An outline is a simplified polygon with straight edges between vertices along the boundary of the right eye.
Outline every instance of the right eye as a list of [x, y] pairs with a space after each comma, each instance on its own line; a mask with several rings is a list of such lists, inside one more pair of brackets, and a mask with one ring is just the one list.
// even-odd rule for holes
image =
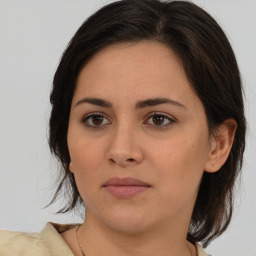
[[90, 113], [84, 117], [82, 121], [86, 126], [94, 128], [101, 127], [107, 125], [111, 123], [105, 116], [99, 113]]

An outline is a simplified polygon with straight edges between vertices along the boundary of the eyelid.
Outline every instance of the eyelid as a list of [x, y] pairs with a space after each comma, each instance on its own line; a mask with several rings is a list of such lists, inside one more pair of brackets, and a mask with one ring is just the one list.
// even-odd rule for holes
[[[146, 121], [143, 122], [143, 124], [147, 124], [157, 128], [165, 128], [171, 125], [176, 122], [177, 122], [176, 118], [168, 114], [161, 112], [156, 111], [149, 113], [146, 117]], [[102, 128], [112, 123], [110, 119], [107, 115], [102, 112], [91, 112], [83, 116], [83, 117], [81, 122], [86, 126], [90, 128]], [[108, 123], [106, 124], [95, 125], [91, 125], [85, 122], [90, 118], [96, 115], [98, 115], [108, 120]], [[148, 120], [154, 116], [155, 115], [163, 116], [164, 118], [169, 120], [168, 124], [161, 125], [151, 124], [148, 123]]]
[[[89, 113], [84, 116], [83, 117], [81, 122], [85, 125], [90, 128], [100, 128], [105, 126], [109, 124], [111, 124], [110, 118], [105, 114], [101, 112], [91, 112]], [[92, 125], [86, 124], [86, 121], [91, 117], [95, 116], [96, 115], [102, 116], [110, 122], [108, 124], [98, 125]]]
[[175, 118], [172, 116], [168, 114], [161, 112], [160, 112], [154, 111], [156, 112], [152, 112], [146, 116], [146, 121], [145, 120], [144, 124], [148, 124], [147, 122], [147, 121], [155, 115], [159, 115], [162, 116], [170, 121], [168, 124], [162, 125], [158, 125], [150, 124], [149, 125], [153, 126], [157, 128], [165, 128], [171, 125], [176, 122], [177, 122], [176, 118]]

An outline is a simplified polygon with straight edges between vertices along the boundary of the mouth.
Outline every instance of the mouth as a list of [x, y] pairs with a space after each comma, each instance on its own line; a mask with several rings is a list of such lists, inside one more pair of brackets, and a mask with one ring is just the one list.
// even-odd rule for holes
[[132, 198], [133, 197], [148, 190], [148, 189], [152, 187], [151, 185], [138, 179], [130, 177], [122, 178], [115, 177], [110, 179], [102, 186], [111, 194], [111, 195], [117, 198], [124, 199]]

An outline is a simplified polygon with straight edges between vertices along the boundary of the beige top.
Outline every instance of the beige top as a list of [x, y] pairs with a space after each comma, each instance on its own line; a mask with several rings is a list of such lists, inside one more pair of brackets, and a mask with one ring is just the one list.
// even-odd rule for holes
[[[39, 233], [29, 233], [9, 231], [0, 231], [0, 256], [56, 256], [74, 256], [72, 252], [59, 233], [63, 232], [76, 226], [75, 224], [67, 224], [65, 225], [53, 223], [47, 223], [43, 230]], [[197, 243], [196, 245], [198, 253], [198, 256], [209, 256], [204, 251], [201, 246]]]

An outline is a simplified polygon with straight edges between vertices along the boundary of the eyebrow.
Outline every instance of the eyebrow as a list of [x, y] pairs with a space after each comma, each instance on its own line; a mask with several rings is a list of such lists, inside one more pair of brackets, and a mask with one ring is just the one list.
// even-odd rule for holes
[[88, 103], [90, 104], [99, 106], [107, 108], [111, 108], [112, 106], [113, 105], [109, 102], [105, 100], [97, 98], [84, 98], [80, 100], [74, 105], [76, 106], [81, 105], [83, 103]]
[[[137, 102], [135, 106], [136, 109], [140, 109], [148, 107], [150, 107], [162, 104], [171, 104], [176, 106], [181, 107], [186, 109], [186, 107], [182, 104], [178, 102], [171, 99], [165, 98], [151, 98], [153, 99], [148, 99], [140, 101]], [[83, 103], [88, 103], [94, 105], [107, 108], [112, 108], [112, 104], [108, 101], [98, 98], [83, 98], [76, 103], [75, 106], [81, 105]]]
[[186, 107], [182, 104], [178, 102], [171, 99], [165, 98], [152, 98], [154, 99], [149, 99], [137, 102], [136, 105], [136, 109], [140, 109], [142, 108], [154, 106], [162, 104], [168, 104], [166, 103], [170, 104], [184, 108]]

